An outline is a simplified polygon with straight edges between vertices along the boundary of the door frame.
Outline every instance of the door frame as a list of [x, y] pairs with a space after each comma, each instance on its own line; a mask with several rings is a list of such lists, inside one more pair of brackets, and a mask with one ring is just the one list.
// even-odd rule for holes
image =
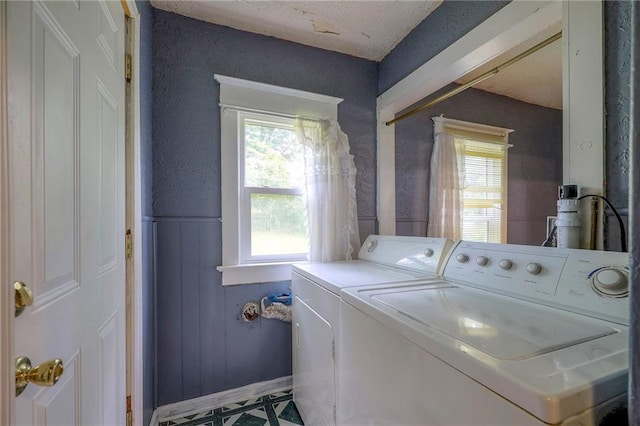
[[15, 396], [15, 383], [13, 375], [8, 373], [14, 370], [12, 355], [13, 347], [13, 336], [14, 312], [10, 308], [13, 304], [12, 286], [9, 281], [9, 241], [7, 237], [9, 227], [8, 164], [8, 142], [7, 57], [7, 17], [6, 2], [0, 0], [0, 305], [3, 309], [0, 309], [0, 424], [11, 425], [13, 420], [13, 400]]
[[125, 38], [125, 43], [130, 43], [124, 49], [132, 55], [132, 61], [131, 80], [128, 91], [130, 95], [127, 107], [125, 146], [125, 164], [131, 173], [125, 184], [130, 194], [127, 198], [126, 203], [127, 217], [131, 218], [131, 223], [126, 224], [126, 229], [131, 229], [133, 244], [132, 256], [130, 264], [133, 270], [127, 283], [127, 315], [131, 320], [127, 325], [127, 335], [132, 337], [127, 343], [127, 373], [130, 377], [130, 393], [132, 401], [133, 424], [137, 426], [143, 424], [143, 350], [142, 267], [142, 208], [140, 115], [140, 15], [134, 0], [122, 0], [128, 9], [128, 17], [131, 21], [131, 34]]
[[[141, 195], [140, 138], [140, 91], [139, 86], [140, 20], [135, 0], [122, 0], [129, 10], [133, 31], [131, 35], [132, 75], [130, 104], [127, 109], [132, 113], [127, 115], [129, 132], [126, 136], [133, 145], [131, 150], [133, 155], [126, 158], [132, 167], [132, 182], [126, 182], [127, 187], [132, 187], [132, 202], [127, 200], [126, 209], [133, 209], [133, 222], [131, 227], [134, 242], [132, 255], [133, 281], [130, 285], [131, 291], [131, 302], [129, 306], [132, 321], [130, 326], [134, 342], [126, 349], [132, 356], [131, 369], [131, 392], [135, 425], [142, 425], [143, 410], [142, 319], [142, 252], [140, 243], [142, 239]], [[0, 308], [0, 376], [0, 425], [14, 425], [14, 413], [15, 383], [14, 379], [13, 340], [14, 319], [12, 286], [9, 280], [9, 204], [8, 165], [8, 147], [7, 48], [7, 15], [6, 2], [0, 0]]]

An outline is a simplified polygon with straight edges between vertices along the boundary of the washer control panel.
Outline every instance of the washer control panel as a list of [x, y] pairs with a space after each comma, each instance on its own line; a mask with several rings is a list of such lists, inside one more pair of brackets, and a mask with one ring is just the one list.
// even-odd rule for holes
[[629, 319], [628, 295], [629, 287], [628, 253], [624, 253], [501, 244], [493, 244], [461, 241], [454, 249], [444, 269], [444, 278], [451, 281], [569, 310], [628, 325]]
[[358, 259], [425, 273], [431, 275], [440, 275], [445, 261], [454, 241], [443, 238], [376, 235], [375, 235], [369, 235], [362, 246], [358, 255]]

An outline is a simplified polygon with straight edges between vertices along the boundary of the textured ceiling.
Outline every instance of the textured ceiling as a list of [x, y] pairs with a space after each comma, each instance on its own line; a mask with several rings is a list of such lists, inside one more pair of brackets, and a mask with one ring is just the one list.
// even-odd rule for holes
[[157, 8], [209, 22], [255, 33], [263, 34], [308, 45], [377, 61], [381, 60], [416, 26], [428, 15], [441, 4], [443, 0], [429, 1], [277, 1], [257, 1], [245, 0], [239, 1], [175, 0], [171, 1], [159, 0], [152, 0], [151, 4]]
[[[562, 110], [562, 40], [560, 39], [502, 70], [497, 74], [475, 85], [474, 88], [506, 96], [529, 103]], [[478, 68], [455, 82], [463, 84], [494, 68], [561, 31], [562, 26], [560, 21], [558, 24], [549, 28], [535, 37], [519, 45], [499, 56], [492, 61]]]

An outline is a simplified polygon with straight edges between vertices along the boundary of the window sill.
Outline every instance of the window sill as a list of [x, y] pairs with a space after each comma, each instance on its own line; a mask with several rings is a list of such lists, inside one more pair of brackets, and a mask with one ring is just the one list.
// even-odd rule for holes
[[260, 283], [278, 281], [291, 280], [291, 265], [299, 262], [282, 262], [278, 263], [270, 263], [248, 264], [225, 266], [218, 266], [216, 269], [222, 273], [222, 285], [227, 286]]

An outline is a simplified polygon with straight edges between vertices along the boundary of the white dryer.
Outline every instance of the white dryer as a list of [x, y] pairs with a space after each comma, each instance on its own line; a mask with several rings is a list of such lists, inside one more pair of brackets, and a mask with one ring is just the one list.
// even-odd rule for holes
[[628, 374], [628, 254], [622, 253], [463, 242], [453, 250], [445, 267], [443, 280], [424, 284], [408, 283], [394, 287], [382, 285], [345, 289], [342, 293], [340, 394], [342, 398], [337, 423], [348, 425], [381, 424], [410, 425], [516, 425], [573, 424], [577, 425], [624, 424]]
[[293, 310], [292, 330], [293, 362], [293, 389], [294, 399], [306, 425], [334, 425], [336, 421], [336, 411], [340, 401], [337, 395], [339, 380], [337, 369], [340, 353], [340, 292], [346, 288], [379, 284], [395, 285], [408, 282], [426, 282], [439, 276], [443, 262], [452, 244], [450, 240], [438, 238], [385, 236], [370, 235], [359, 252], [359, 260], [323, 263], [307, 263], [294, 265], [292, 276]]

